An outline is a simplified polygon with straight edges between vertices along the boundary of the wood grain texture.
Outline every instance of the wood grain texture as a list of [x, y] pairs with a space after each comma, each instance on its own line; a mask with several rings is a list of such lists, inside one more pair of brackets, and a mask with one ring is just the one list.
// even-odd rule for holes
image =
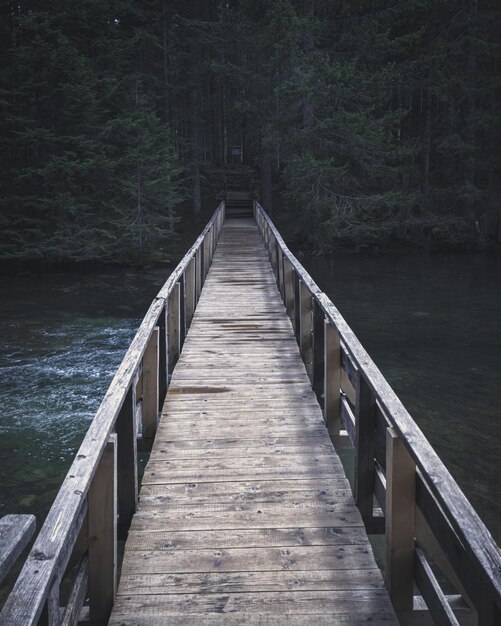
[[[321, 624], [397, 623], [339, 458], [331, 443], [273, 275], [267, 253], [253, 221], [241, 219], [226, 222], [168, 390], [152, 452], [144, 474], [139, 507], [133, 519], [126, 546], [120, 585], [110, 624], [161, 624], [210, 623], [213, 615], [223, 624], [304, 624], [311, 614]], [[290, 274], [281, 274], [290, 293]], [[270, 251], [276, 255], [276, 247], [270, 239]]]
[[[256, 202], [255, 211], [256, 220], [261, 230], [275, 239], [292, 268], [296, 282], [303, 281], [324, 312], [327, 320], [334, 325], [341, 338], [343, 355], [343, 368], [350, 370], [354, 368], [360, 370], [367, 385], [375, 397], [379, 406], [387, 417], [389, 424], [402, 439], [430, 493], [439, 505], [437, 524], [451, 528], [444, 534], [443, 544], [450, 543], [456, 537], [463, 546], [468, 565], [461, 569], [455, 569], [454, 576], [461, 577], [464, 571], [468, 572], [471, 579], [465, 586], [466, 593], [472, 598], [479, 613], [481, 623], [497, 625], [501, 615], [501, 554], [492, 536], [435, 451], [336, 307], [321, 290], [287, 246], [273, 224], [260, 205]], [[342, 388], [352, 372], [347, 370], [348, 377], [342, 374]], [[345, 389], [348, 396], [352, 399], [350, 389]]]
[[10, 514], [0, 518], [0, 584], [7, 575], [17, 559], [35, 532], [36, 524], [35, 516], [31, 515], [16, 515]]

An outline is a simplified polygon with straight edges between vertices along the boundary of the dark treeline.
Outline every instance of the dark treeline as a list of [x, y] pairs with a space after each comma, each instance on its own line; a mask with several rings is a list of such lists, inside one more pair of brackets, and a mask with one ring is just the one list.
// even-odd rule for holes
[[481, 249], [500, 244], [501, 45], [501, 11], [499, 0], [191, 0], [4, 0], [0, 6], [0, 122], [3, 145], [0, 158], [0, 254], [2, 258], [134, 260], [162, 256], [175, 235], [176, 223], [183, 211], [200, 213], [207, 173], [232, 161], [233, 148], [241, 147], [243, 163], [259, 172], [261, 200], [269, 210], [280, 195], [282, 210], [306, 243], [328, 253], [340, 242], [358, 246], [405, 241], [425, 246], [453, 246]]

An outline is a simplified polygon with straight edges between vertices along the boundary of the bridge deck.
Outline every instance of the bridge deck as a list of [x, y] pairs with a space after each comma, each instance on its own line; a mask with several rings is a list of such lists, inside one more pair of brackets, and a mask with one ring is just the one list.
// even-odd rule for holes
[[320, 409], [310, 385], [263, 246], [253, 220], [227, 220], [188, 335], [168, 391], [160, 425], [142, 483], [139, 511], [134, 516], [128, 538], [118, 593], [110, 625], [259, 624], [303, 625], [313, 619], [319, 624], [397, 623], [341, 464], [327, 434]]

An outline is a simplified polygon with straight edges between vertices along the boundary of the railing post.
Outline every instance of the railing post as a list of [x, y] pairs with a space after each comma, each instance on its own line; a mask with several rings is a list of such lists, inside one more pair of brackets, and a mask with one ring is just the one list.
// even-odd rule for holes
[[291, 320], [292, 323], [294, 323], [294, 270], [291, 262], [284, 256], [284, 302], [287, 314]]
[[201, 259], [201, 247], [199, 247], [195, 254], [195, 307], [198, 302], [200, 297], [202, 286], [202, 280], [201, 276], [202, 272]]
[[162, 407], [167, 390], [168, 385], [167, 340], [167, 310], [165, 305], [158, 319], [159, 339], [159, 350], [158, 373], [158, 410], [160, 411]]
[[386, 562], [385, 574], [386, 582], [394, 608], [398, 610], [410, 610], [413, 606], [413, 582], [415, 541], [415, 503], [416, 467], [402, 440], [393, 428], [388, 428], [386, 439]]
[[213, 246], [212, 229], [212, 225], [208, 230], [206, 234], [206, 236], [208, 248], [209, 267], [212, 260]]
[[333, 323], [326, 319], [324, 322], [324, 357], [325, 361], [324, 370], [324, 417], [328, 431], [331, 436], [338, 436], [340, 432], [340, 398], [341, 376], [341, 354], [340, 337]]
[[136, 398], [135, 385], [131, 384], [128, 390], [123, 404], [116, 421], [117, 447], [118, 487], [118, 533], [121, 538], [125, 537], [137, 507], [138, 491], [137, 456]]
[[180, 299], [181, 289], [178, 281], [174, 286], [168, 298], [167, 312], [168, 318], [168, 372], [170, 376], [180, 355]]
[[318, 301], [312, 297], [312, 302], [313, 308], [312, 315], [313, 331], [312, 335], [313, 351], [313, 375], [312, 386], [322, 409], [324, 405], [324, 327], [325, 315], [323, 310]]
[[143, 402], [142, 411], [142, 439], [152, 441], [156, 433], [158, 417], [159, 397], [159, 330], [157, 326], [153, 331], [145, 351], [143, 358], [143, 368], [142, 373], [143, 381], [142, 385], [143, 391], [142, 398]]
[[300, 286], [299, 288], [300, 280], [298, 274], [295, 270], [293, 270], [294, 292], [294, 314], [293, 323], [296, 340], [299, 346], [300, 344]]
[[375, 400], [371, 390], [359, 370], [357, 376], [356, 394], [355, 455], [355, 480], [354, 489], [356, 502], [368, 532], [372, 532], [373, 518], [374, 476], [374, 447], [375, 415]]
[[204, 280], [205, 280], [209, 271], [211, 263], [212, 256], [211, 255], [210, 231], [210, 228], [206, 235], [205, 234], [205, 241], [206, 249], [207, 253], [205, 259], [206, 257], [205, 269]]
[[91, 484], [88, 496], [89, 560], [88, 591], [90, 603], [90, 617], [92, 621], [108, 620], [115, 600], [117, 576], [117, 437], [114, 433], [108, 441]]
[[195, 283], [196, 267], [195, 268], [196, 263], [195, 258], [192, 258], [187, 267], [185, 275], [185, 286], [186, 308], [186, 328], [189, 329], [194, 313], [196, 305], [196, 287]]
[[313, 348], [312, 333], [313, 329], [312, 310], [312, 298], [310, 290], [303, 280], [299, 280], [299, 310], [300, 314], [299, 331], [299, 343], [300, 349], [310, 381], [313, 382]]
[[185, 284], [185, 276], [184, 274], [180, 276], [178, 283], [179, 285], [179, 351], [181, 351], [186, 335], [186, 307]]
[[278, 287], [282, 300], [284, 300], [284, 257], [281, 249], [277, 241], [277, 277]]

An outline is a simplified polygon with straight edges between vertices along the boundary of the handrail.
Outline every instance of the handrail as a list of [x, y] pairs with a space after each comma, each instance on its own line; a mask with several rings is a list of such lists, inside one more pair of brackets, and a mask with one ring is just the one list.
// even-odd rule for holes
[[[312, 384], [323, 406], [326, 422], [334, 442], [338, 441], [341, 421], [355, 449], [355, 496], [368, 532], [387, 532], [387, 583], [395, 608], [412, 611], [414, 571], [422, 561], [423, 552], [414, 552], [424, 546], [477, 614], [479, 625], [501, 624], [501, 554], [491, 535], [441, 460], [335, 306], [319, 288], [287, 246], [261, 205], [255, 202], [255, 218], [264, 240], [287, 311], [291, 318]], [[382, 511], [373, 508], [374, 496], [379, 501]]]
[[[100, 405], [0, 615], [0, 624], [25, 626], [37, 623], [41, 616], [50, 624], [75, 624], [81, 608], [71, 604], [72, 600], [83, 602], [88, 587], [91, 620], [106, 620], [111, 610], [116, 590], [117, 527], [125, 534], [137, 504], [137, 442], [139, 430], [137, 422], [141, 421], [142, 438], [148, 441], [154, 436], [158, 414], [168, 386], [168, 379], [178, 357], [207, 273], [225, 217], [225, 207], [222, 201], [201, 234], [166, 281], [151, 304]], [[83, 558], [66, 609], [60, 608], [59, 587], [71, 557], [82, 542], [87, 556]]]
[[36, 526], [36, 520], [34, 515], [11, 514], [0, 517], [0, 585], [9, 573], [22, 552], [35, 532]]

